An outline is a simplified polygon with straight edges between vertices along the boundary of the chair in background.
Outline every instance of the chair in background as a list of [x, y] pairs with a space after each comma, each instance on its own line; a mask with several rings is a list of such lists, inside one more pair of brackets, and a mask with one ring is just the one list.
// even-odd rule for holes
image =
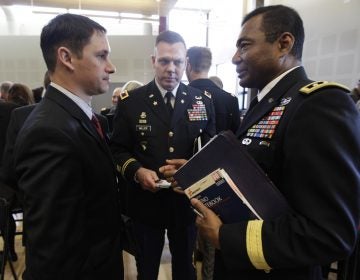
[[17, 280], [18, 278], [15, 271], [9, 252], [10, 251], [9, 244], [9, 218], [12, 211], [12, 206], [14, 202], [16, 196], [16, 192], [6, 185], [0, 182], [0, 210], [3, 216], [1, 217], [2, 221], [1, 229], [1, 234], [3, 238], [3, 250], [0, 262], [1, 262], [1, 266], [0, 270], [1, 276], [1, 280], [4, 280], [6, 263], [9, 262], [10, 269], [14, 279]]

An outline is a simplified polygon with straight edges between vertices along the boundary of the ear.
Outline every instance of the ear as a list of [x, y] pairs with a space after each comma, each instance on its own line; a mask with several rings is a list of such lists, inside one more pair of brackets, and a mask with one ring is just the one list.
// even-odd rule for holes
[[151, 55], [151, 59], [153, 67], [154, 67], [155, 62], [156, 60], [156, 56], [155, 55]]
[[287, 32], [283, 32], [285, 33], [281, 34], [278, 40], [279, 51], [284, 55], [289, 54], [291, 51], [294, 45], [295, 40], [294, 36], [291, 33]]
[[190, 72], [191, 72], [192, 68], [190, 62], [189, 64], [189, 59], [187, 56], [185, 63], [185, 69]]
[[72, 71], [74, 70], [74, 67], [72, 63], [72, 58], [73, 54], [72, 53], [68, 48], [64, 47], [60, 47], [57, 52], [58, 54], [58, 61], [64, 65], [64, 66]]

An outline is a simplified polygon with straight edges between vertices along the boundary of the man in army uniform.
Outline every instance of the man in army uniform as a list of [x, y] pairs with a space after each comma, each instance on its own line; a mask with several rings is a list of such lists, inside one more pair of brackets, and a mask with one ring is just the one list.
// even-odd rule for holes
[[207, 77], [212, 63], [212, 54], [209, 48], [203, 47], [198, 47], [194, 46], [187, 50], [187, 57], [188, 61], [186, 69], [186, 74], [188, 78], [190, 86], [197, 88], [203, 91], [210, 93], [214, 104], [216, 123], [216, 132], [218, 133], [225, 130], [230, 130], [235, 134], [240, 124], [240, 115], [238, 99], [234, 96], [220, 88], [211, 80]]
[[297, 12], [285, 6], [279, 5], [258, 8], [244, 18], [241, 32], [236, 44], [237, 50], [233, 58], [240, 81], [241, 86], [259, 90], [237, 133], [240, 142], [266, 173], [290, 204], [292, 211], [272, 220], [250, 220], [235, 224], [223, 224], [218, 217], [198, 200], [192, 200], [193, 206], [203, 213], [204, 218], [198, 217], [196, 221], [200, 231], [219, 251], [221, 260], [215, 268], [215, 279], [249, 279], [318, 280], [322, 279], [321, 266], [345, 258], [352, 252], [358, 235], [360, 206], [360, 116], [345, 87], [335, 83], [323, 82], [313, 82], [309, 80], [301, 64], [304, 35], [303, 23]]
[[190, 279], [196, 279], [195, 272], [192, 262], [192, 256], [196, 237], [195, 218], [189, 202], [185, 196], [177, 194], [171, 189], [166, 189], [159, 181], [160, 175], [157, 170], [170, 158], [190, 158], [199, 142], [206, 143], [215, 133], [214, 113], [210, 94], [206, 96], [199, 90], [186, 86], [180, 82], [186, 66], [186, 47], [183, 38], [177, 33], [170, 31], [165, 31], [157, 36], [154, 54], [152, 58], [153, 67], [155, 71], [155, 79], [146, 85], [129, 92], [124, 92], [120, 97], [115, 115], [113, 135], [111, 141], [111, 147], [118, 170], [128, 183], [128, 197], [126, 213], [134, 220], [134, 230], [139, 248], [139, 252], [136, 256], [138, 275], [138, 279], [157, 279], [166, 229], [172, 260], [172, 279], [177, 280]]

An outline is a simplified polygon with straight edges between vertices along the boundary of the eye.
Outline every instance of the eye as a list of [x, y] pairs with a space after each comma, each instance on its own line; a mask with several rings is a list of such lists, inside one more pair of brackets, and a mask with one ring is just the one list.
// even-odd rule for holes
[[108, 53], [104, 52], [100, 52], [102, 53], [98, 53], [97, 56], [99, 59], [106, 60], [108, 57]]
[[250, 44], [247, 42], [241, 42], [243, 43], [239, 44], [238, 49], [241, 51], [239, 52], [243, 52], [247, 50]]
[[170, 63], [170, 60], [163, 58], [158, 60], [159, 64], [163, 65], [164, 66]]
[[180, 66], [185, 62], [181, 60], [174, 60], [174, 62], [175, 66], [179, 67]]

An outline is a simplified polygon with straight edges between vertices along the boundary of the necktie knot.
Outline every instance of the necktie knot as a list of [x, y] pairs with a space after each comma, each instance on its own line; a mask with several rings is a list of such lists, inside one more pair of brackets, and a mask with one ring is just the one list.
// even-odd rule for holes
[[172, 92], [166, 92], [165, 97], [166, 101], [165, 99], [165, 103], [170, 115], [172, 115], [173, 111], [173, 107], [171, 101], [173, 96]]
[[98, 119], [94, 113], [92, 116], [92, 117], [91, 121], [94, 126], [96, 129], [99, 135], [103, 140], [104, 138], [104, 136], [101, 125]]

